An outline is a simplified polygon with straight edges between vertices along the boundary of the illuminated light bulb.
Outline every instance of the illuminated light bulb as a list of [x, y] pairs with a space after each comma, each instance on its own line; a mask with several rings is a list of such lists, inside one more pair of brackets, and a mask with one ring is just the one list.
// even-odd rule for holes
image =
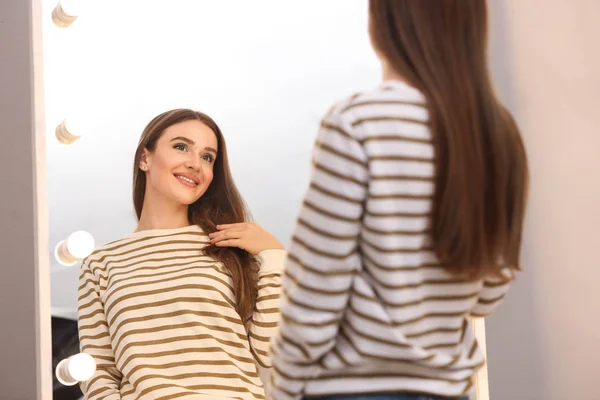
[[52, 19], [56, 26], [63, 28], [71, 26], [76, 19], [80, 12], [81, 0], [61, 0], [55, 7], [52, 12]]
[[73, 143], [81, 137], [72, 133], [72, 129], [70, 121], [64, 120], [55, 128], [55, 135], [58, 141], [63, 144], [69, 145]]
[[96, 364], [92, 356], [85, 353], [80, 353], [60, 361], [56, 368], [55, 372], [57, 380], [62, 384], [66, 386], [72, 386], [80, 382], [84, 382], [92, 378], [96, 370]]
[[67, 239], [60, 242], [55, 249], [55, 257], [58, 262], [63, 265], [68, 266], [74, 265], [80, 260], [88, 256], [94, 250], [95, 244], [93, 237], [88, 232], [82, 231], [76, 231], [70, 235]]

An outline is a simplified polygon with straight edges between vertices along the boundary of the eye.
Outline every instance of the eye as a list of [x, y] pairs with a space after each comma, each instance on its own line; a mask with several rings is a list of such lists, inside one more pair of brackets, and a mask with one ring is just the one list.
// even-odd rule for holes
[[174, 148], [181, 151], [187, 151], [187, 145], [183, 143], [180, 143], [176, 144], [172, 147]]
[[212, 154], [208, 153], [204, 154], [201, 158], [210, 163], [213, 163], [215, 159], [215, 158]]

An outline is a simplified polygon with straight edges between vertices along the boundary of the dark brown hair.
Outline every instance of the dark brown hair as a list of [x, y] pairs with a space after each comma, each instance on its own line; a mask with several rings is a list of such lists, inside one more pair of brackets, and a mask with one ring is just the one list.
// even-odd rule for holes
[[449, 272], [471, 278], [478, 278], [498, 274], [501, 268], [519, 269], [520, 248], [528, 182], [528, 170], [525, 150], [519, 130], [512, 117], [499, 101], [492, 86], [487, 59], [488, 35], [487, 5], [485, 0], [370, 0], [369, 9], [371, 39], [376, 52], [401, 76], [410, 84], [423, 92], [427, 100], [436, 154], [435, 162], [436, 172], [431, 232], [434, 249], [439, 259]]
[[[234, 183], [229, 166], [225, 141], [221, 131], [216, 123], [208, 116], [202, 113], [187, 109], [175, 109], [161, 114], [156, 117], [147, 125], [142, 134], [135, 155], [133, 177], [133, 200], [137, 218], [140, 218], [144, 201], [146, 185], [146, 174], [140, 170], [140, 163], [145, 149], [151, 152], [155, 150], [157, 142], [168, 127], [189, 120], [197, 120], [209, 127], [216, 134], [218, 145], [218, 151], [214, 166], [214, 175], [213, 180], [207, 190], [199, 200], [189, 206], [188, 217], [190, 223], [200, 226], [206, 234], [215, 232], [217, 225], [250, 221], [250, 217], [246, 206]], [[255, 307], [257, 295], [258, 266], [254, 258], [247, 252], [238, 248], [222, 248], [211, 245], [202, 250], [209, 256], [223, 263], [230, 273], [232, 278], [237, 310], [244, 323], [250, 317]]]

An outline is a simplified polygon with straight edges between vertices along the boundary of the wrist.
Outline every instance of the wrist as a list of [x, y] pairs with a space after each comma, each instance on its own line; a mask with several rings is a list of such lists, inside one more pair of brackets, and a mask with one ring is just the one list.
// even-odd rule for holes
[[263, 273], [270, 271], [283, 271], [287, 257], [287, 252], [282, 248], [277, 249], [265, 249], [258, 253], [255, 257], [260, 267], [260, 272]]
[[279, 242], [275, 243], [271, 243], [269, 244], [265, 247], [259, 250], [258, 251], [256, 254], [252, 254], [255, 256], [265, 251], [274, 250], [284, 250], [285, 252], [285, 247]]

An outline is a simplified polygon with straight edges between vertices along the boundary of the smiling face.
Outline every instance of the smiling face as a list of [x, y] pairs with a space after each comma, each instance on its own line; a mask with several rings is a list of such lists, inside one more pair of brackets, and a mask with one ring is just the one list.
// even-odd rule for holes
[[146, 175], [146, 201], [153, 201], [159, 198], [181, 205], [190, 205], [199, 199], [207, 190], [213, 179], [213, 169], [218, 150], [218, 142], [215, 132], [199, 120], [188, 120], [171, 126], [166, 129], [156, 143], [156, 147], [152, 151], [145, 149], [139, 166]]

